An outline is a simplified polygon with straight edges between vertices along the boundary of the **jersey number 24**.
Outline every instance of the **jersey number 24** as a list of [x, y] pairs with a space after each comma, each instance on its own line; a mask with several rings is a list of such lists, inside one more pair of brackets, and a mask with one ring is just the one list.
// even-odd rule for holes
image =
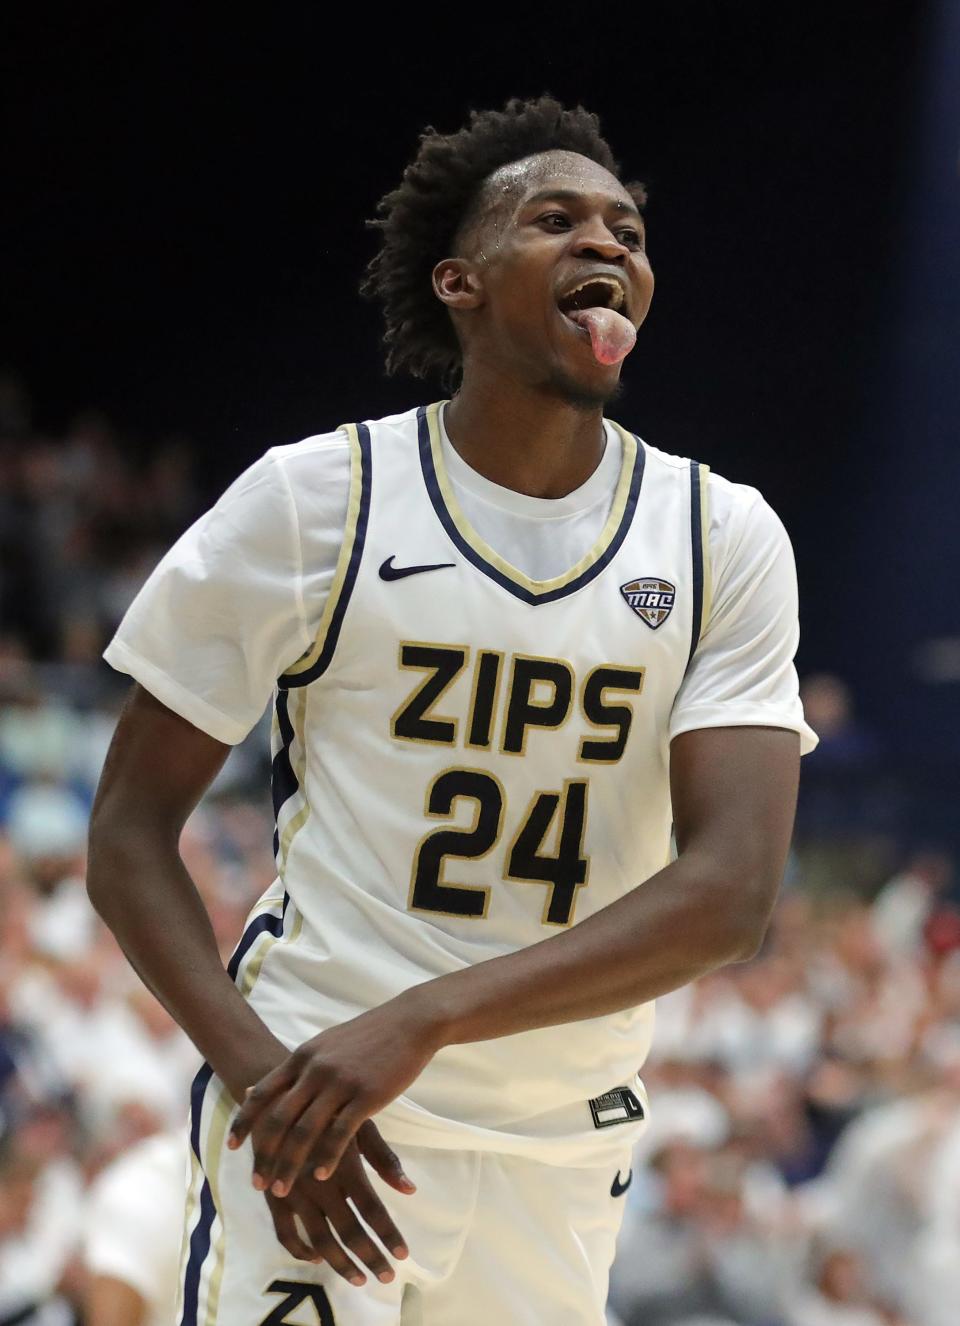
[[[459, 798], [474, 801], [474, 821], [469, 829], [438, 828], [423, 837], [414, 855], [409, 900], [410, 909], [463, 917], [484, 917], [490, 901], [490, 887], [446, 882], [443, 877], [446, 856], [473, 859], [485, 857], [501, 839], [506, 796], [498, 779], [489, 772], [455, 767], [439, 774], [430, 787], [426, 799], [427, 816], [449, 819]], [[545, 924], [565, 926], [572, 921], [577, 892], [588, 880], [589, 861], [582, 853], [587, 810], [588, 784], [586, 780], [567, 780], [561, 792], [536, 792], [507, 850], [504, 879], [547, 885], [542, 919]], [[554, 854], [542, 850], [552, 829], [556, 834]]]

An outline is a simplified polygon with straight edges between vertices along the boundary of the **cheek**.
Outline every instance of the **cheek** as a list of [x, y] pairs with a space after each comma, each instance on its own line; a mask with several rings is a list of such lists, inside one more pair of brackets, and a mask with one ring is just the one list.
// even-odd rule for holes
[[642, 296], [642, 313], [645, 318], [650, 306], [655, 286], [655, 280], [653, 272], [648, 263], [643, 263], [638, 270], [638, 283]]
[[490, 273], [491, 283], [489, 289], [493, 324], [513, 338], [524, 340], [533, 335], [542, 335], [549, 303], [548, 295], [551, 285], [550, 263], [545, 260], [549, 256], [514, 247], [511, 251], [502, 254], [495, 273]]
[[491, 306], [492, 315], [491, 324], [492, 331], [502, 346], [520, 347], [534, 343], [541, 343], [548, 329], [547, 309], [541, 288], [532, 286], [519, 280], [513, 281], [507, 279], [494, 294]]

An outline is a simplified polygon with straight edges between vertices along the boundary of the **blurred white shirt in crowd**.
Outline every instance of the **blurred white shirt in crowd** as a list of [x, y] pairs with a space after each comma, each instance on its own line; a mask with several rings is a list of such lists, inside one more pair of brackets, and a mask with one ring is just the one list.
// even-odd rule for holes
[[690, 984], [657, 1000], [657, 1033], [651, 1057], [653, 1062], [671, 1058], [681, 1062], [719, 1062], [732, 1074], [773, 1063], [795, 1076], [801, 1075], [813, 1060], [819, 1044], [822, 1016], [812, 1000], [794, 991], [783, 996], [764, 1010], [748, 1005], [731, 981], [719, 978], [709, 984], [707, 995]]
[[[70, 1159], [57, 1159], [48, 1163], [36, 1179], [25, 1226], [0, 1240], [0, 1318], [14, 1314], [28, 1305], [43, 1303], [52, 1299], [79, 1241], [83, 1198], [83, 1182], [79, 1167]], [[62, 1302], [49, 1302], [48, 1315], [36, 1317], [37, 1322], [66, 1324], [73, 1320]]]
[[944, 1116], [945, 1095], [933, 1093], [876, 1106], [851, 1123], [840, 1139], [817, 1186], [827, 1198], [827, 1227], [864, 1257], [871, 1285], [888, 1301], [904, 1307], [911, 1301], [916, 1281], [914, 1250], [925, 1223], [924, 1196], [930, 1181], [940, 1190], [947, 1176], [932, 1165], [948, 1119]]
[[791, 1313], [789, 1320], [790, 1326], [887, 1326], [884, 1318], [870, 1307], [858, 1305], [836, 1303], [823, 1297], [814, 1291], [800, 1300]]
[[173, 1321], [178, 1282], [178, 1265], [186, 1186], [187, 1135], [183, 1133], [152, 1136], [121, 1155], [101, 1173], [90, 1191], [85, 1218], [84, 1262], [90, 1275], [115, 1279], [134, 1289], [148, 1308], [142, 1326], [168, 1326]]
[[19, 980], [11, 994], [11, 1006], [19, 1023], [32, 1029], [65, 1080], [80, 1092], [87, 1123], [96, 1127], [120, 1105], [134, 1099], [149, 1107], [168, 1127], [178, 1127], [187, 1116], [190, 1082], [200, 1064], [200, 1056], [184, 1033], [172, 1023], [169, 1034], [161, 1038], [151, 1035], [133, 1009], [120, 997], [93, 992], [87, 1004], [63, 990], [49, 973], [33, 968]]

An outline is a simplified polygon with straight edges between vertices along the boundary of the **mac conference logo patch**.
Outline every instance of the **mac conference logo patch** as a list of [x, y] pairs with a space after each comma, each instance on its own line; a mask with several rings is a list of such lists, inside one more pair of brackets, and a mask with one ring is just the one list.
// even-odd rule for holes
[[626, 602], [637, 615], [653, 630], [658, 629], [665, 621], [674, 607], [676, 588], [673, 584], [657, 577], [635, 579], [621, 586], [620, 592]]

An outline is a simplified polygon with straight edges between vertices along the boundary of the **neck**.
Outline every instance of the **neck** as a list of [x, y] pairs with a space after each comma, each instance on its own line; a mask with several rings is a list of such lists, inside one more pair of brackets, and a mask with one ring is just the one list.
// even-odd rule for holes
[[465, 372], [461, 388], [445, 409], [445, 425], [451, 444], [469, 466], [494, 483], [534, 497], [559, 499], [582, 485], [595, 470], [603, 454], [604, 444], [602, 406], [579, 409], [549, 392], [484, 372], [482, 365]]

